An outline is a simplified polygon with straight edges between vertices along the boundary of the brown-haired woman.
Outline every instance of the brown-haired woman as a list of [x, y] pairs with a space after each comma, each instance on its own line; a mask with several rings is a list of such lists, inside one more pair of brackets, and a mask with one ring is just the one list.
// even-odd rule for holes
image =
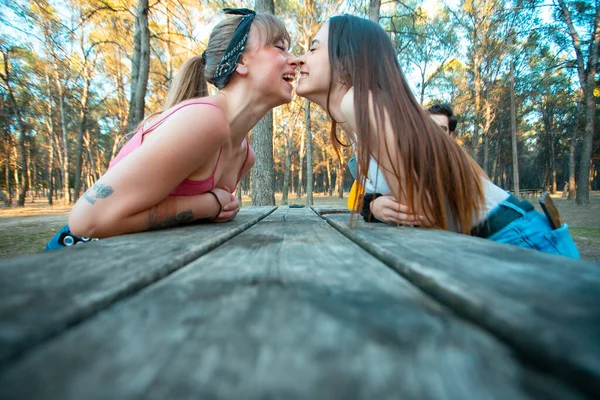
[[[247, 133], [272, 108], [291, 101], [292, 83], [297, 65], [296, 60], [288, 51], [290, 37], [283, 23], [272, 15], [258, 14], [246, 9], [225, 9], [228, 14], [235, 14], [219, 23], [212, 31], [205, 52], [184, 63], [170, 89], [163, 112], [147, 119], [113, 161], [108, 170], [75, 204], [69, 217], [69, 224], [51, 240], [46, 249], [56, 249], [93, 238], [102, 238], [133, 232], [170, 227], [202, 219], [221, 222], [233, 219], [239, 210], [239, 203], [232, 193], [240, 179], [254, 165], [255, 157], [247, 142]], [[208, 96], [206, 80], [220, 89], [218, 95]]]
[[357, 180], [364, 185], [370, 156], [376, 159], [395, 198], [401, 208], [399, 218], [404, 224], [431, 227], [484, 237], [488, 239], [575, 258], [580, 256], [565, 224], [554, 231], [545, 216], [534, 210], [531, 203], [520, 201], [492, 183], [478, 165], [449, 135], [443, 134], [415, 99], [398, 64], [394, 47], [388, 35], [379, 25], [369, 20], [349, 15], [331, 17], [315, 37], [308, 53], [300, 58], [300, 76], [296, 90], [298, 94], [320, 105], [333, 120], [331, 134], [333, 145], [339, 148], [340, 143], [335, 133], [336, 123], [342, 126], [349, 141], [354, 139], [358, 161]]

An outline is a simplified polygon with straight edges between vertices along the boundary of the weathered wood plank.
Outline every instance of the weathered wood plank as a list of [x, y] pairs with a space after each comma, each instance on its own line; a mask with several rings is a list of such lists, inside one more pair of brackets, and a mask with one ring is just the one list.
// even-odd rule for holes
[[27, 354], [0, 375], [0, 398], [91, 399], [136, 398], [150, 399], [245, 398], [326, 399], [335, 398], [377, 399], [505, 399], [544, 398], [567, 399], [579, 397], [562, 385], [519, 365], [507, 348], [487, 333], [459, 319], [407, 283], [404, 279], [334, 230], [309, 210], [280, 208], [266, 219], [166, 278]]
[[488, 330], [507, 342], [534, 363], [562, 377], [593, 396], [600, 396], [600, 264], [569, 259], [447, 232], [409, 228], [402, 228], [381, 224], [357, 223], [354, 229], [349, 227], [349, 215], [327, 214], [322, 216], [341, 232], [423, 290], [456, 312]]
[[36, 254], [0, 261], [0, 366], [37, 343], [77, 323], [122, 298], [131, 294], [169, 274], [228, 240], [251, 226], [273, 211], [273, 207], [255, 208], [243, 208], [234, 220], [225, 224], [205, 224], [160, 231], [121, 236], [53, 252]]

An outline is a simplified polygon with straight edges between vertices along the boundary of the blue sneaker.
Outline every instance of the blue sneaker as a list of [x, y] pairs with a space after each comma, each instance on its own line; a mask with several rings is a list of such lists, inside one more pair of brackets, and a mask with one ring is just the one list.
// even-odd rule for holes
[[44, 251], [48, 251], [57, 250], [77, 244], [82, 243], [98, 240], [99, 239], [93, 238], [81, 237], [77, 236], [70, 232], [69, 226], [67, 225], [60, 230], [53, 237], [48, 243], [44, 250]]

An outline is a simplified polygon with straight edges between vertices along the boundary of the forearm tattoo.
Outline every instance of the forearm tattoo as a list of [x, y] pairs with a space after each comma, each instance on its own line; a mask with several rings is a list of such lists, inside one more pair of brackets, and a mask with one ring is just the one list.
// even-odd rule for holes
[[149, 230], [163, 229], [175, 226], [186, 224], [191, 222], [194, 220], [192, 210], [187, 210], [177, 213], [174, 204], [159, 204], [151, 209], [149, 215]]
[[114, 191], [112, 187], [97, 182], [88, 190], [84, 193], [83, 198], [89, 202], [89, 203], [93, 204], [99, 199], [103, 199], [108, 197], [113, 194]]

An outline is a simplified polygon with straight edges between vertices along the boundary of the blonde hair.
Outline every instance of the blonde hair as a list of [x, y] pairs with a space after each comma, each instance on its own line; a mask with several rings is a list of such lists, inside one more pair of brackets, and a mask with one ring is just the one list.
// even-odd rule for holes
[[[189, 99], [208, 96], [208, 83], [212, 83], [210, 78], [215, 75], [218, 66], [226, 51], [228, 45], [243, 16], [232, 16], [225, 19], [215, 26], [210, 35], [207, 47], [202, 56], [194, 56], [183, 63], [172, 82], [162, 111], [150, 115], [138, 124], [136, 131], [151, 118], [180, 103]], [[255, 48], [275, 43], [282, 40], [289, 44], [291, 40], [286, 28], [282, 21], [270, 14], [256, 14], [252, 23], [251, 30], [258, 28], [259, 43], [252, 43], [248, 40], [249, 44]]]
[[[215, 75], [218, 66], [236, 29], [240, 22], [242, 16], [232, 16], [220, 22], [212, 31], [203, 57], [196, 56], [186, 61], [175, 76], [168, 94], [164, 109], [168, 109], [185, 100], [208, 95], [207, 82], [211, 83], [211, 77]], [[257, 26], [261, 45], [263, 46], [283, 40], [289, 43], [290, 37], [282, 21], [270, 14], [256, 14], [252, 23], [252, 29]], [[258, 47], [256, 42], [253, 46]]]

